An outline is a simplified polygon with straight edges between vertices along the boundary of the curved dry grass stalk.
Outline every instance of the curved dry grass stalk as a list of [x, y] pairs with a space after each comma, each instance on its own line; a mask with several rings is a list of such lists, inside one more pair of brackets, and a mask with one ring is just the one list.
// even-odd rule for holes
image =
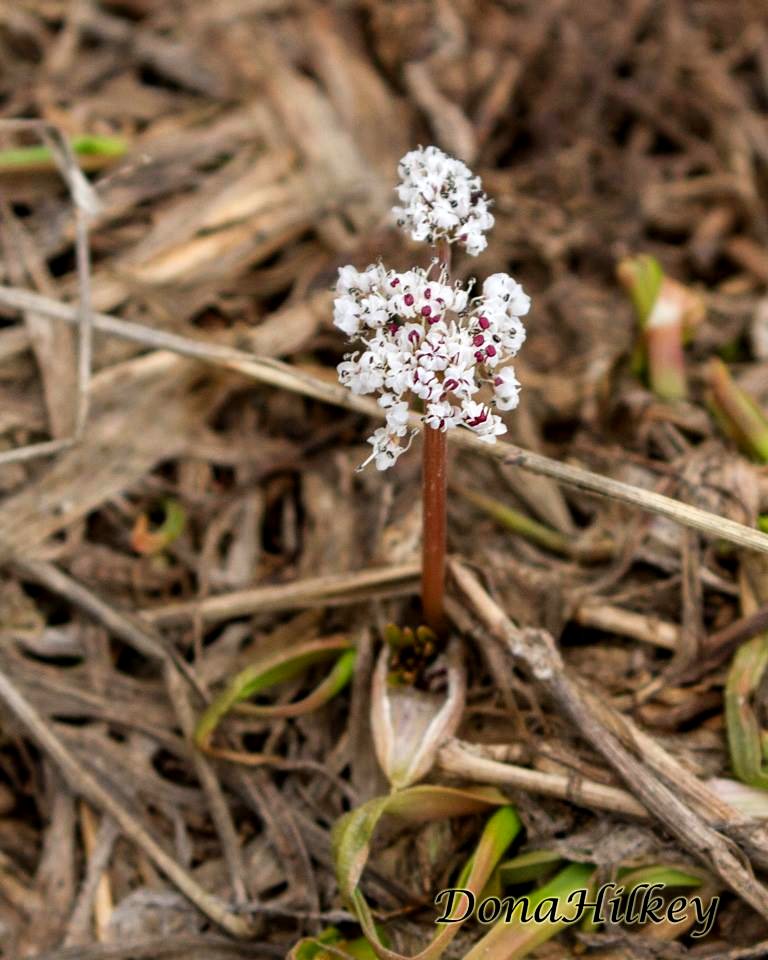
[[122, 803], [115, 797], [79, 762], [75, 756], [57, 736], [44, 718], [4, 674], [0, 671], [0, 699], [60, 770], [72, 791], [112, 818], [117, 824], [125, 837], [140, 848], [157, 868], [196, 906], [214, 923], [236, 938], [249, 938], [253, 928], [247, 920], [229, 911], [223, 902], [203, 889], [186, 869], [174, 860]]
[[[768, 554], [768, 535], [745, 525], [667, 496], [573, 466], [507, 443], [485, 444], [466, 431], [451, 431], [449, 440], [458, 446], [553, 479], [560, 483], [637, 507], [696, 530], [708, 536]], [[168, 350], [183, 356], [223, 366], [260, 382], [381, 419], [384, 412], [375, 402], [349, 393], [346, 389], [278, 360], [252, 356], [242, 351], [159, 331], [106, 314], [93, 314], [93, 329], [156, 349]], [[75, 323], [78, 315], [75, 308], [27, 291], [0, 286], [0, 304], [16, 309], [29, 310]], [[420, 415], [412, 411], [410, 421], [415, 428], [420, 425]]]

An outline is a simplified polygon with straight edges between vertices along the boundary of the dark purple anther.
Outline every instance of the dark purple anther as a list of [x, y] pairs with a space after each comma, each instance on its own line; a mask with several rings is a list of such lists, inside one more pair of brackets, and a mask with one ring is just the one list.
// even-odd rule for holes
[[476, 360], [478, 363], [482, 363], [484, 361], [485, 357], [482, 351], [477, 351], [474, 355]]
[[426, 288], [424, 295], [426, 299], [430, 299], [431, 297], [431, 288]]
[[484, 412], [472, 420], [468, 421], [467, 424], [470, 427], [475, 427], [481, 424], [486, 422], [488, 415], [488, 411], [482, 411]]
[[490, 322], [487, 317], [481, 315], [478, 319], [478, 324], [481, 329], [486, 330], [490, 327]]
[[391, 281], [391, 285], [393, 288], [398, 286], [400, 283], [400, 279], [396, 277], [396, 278], [392, 279]]
[[489, 357], [493, 357], [495, 356], [497, 351], [495, 347], [491, 345], [489, 345], [486, 349], [486, 355]]
[[445, 381], [443, 385], [446, 391], [450, 392], [455, 390], [458, 386], [458, 381], [454, 379], [450, 379]]
[[408, 339], [410, 343], [414, 344], [414, 345], [418, 343], [420, 339], [420, 335], [417, 330], [413, 329], [408, 335]]
[[473, 338], [473, 344], [478, 347], [482, 346], [484, 343], [484, 336], [481, 334], [476, 334]]
[[432, 311], [431, 307], [429, 305], [425, 305], [421, 310], [421, 315], [425, 317], [429, 317], [431, 315]]
[[414, 302], [414, 298], [412, 294], [409, 293], [404, 296], [404, 303], [408, 306], [412, 306]]

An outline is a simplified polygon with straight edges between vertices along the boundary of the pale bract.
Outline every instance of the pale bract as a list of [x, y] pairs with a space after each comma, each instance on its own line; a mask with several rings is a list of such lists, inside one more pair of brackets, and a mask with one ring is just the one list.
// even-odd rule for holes
[[403, 157], [397, 168], [401, 182], [395, 190], [401, 205], [393, 207], [393, 214], [399, 226], [406, 230], [414, 240], [434, 244], [438, 240], [461, 244], [471, 255], [477, 255], [487, 247], [485, 232], [492, 228], [494, 219], [489, 209], [489, 201], [482, 188], [481, 182], [463, 162], [449, 156], [433, 145], [411, 151]]
[[435, 667], [446, 672], [447, 688], [444, 693], [435, 694], [420, 690], [411, 685], [396, 686], [390, 683], [388, 677], [390, 650], [385, 644], [373, 673], [371, 695], [371, 726], [376, 756], [393, 789], [402, 789], [423, 778], [433, 766], [438, 750], [454, 735], [464, 713], [466, 694], [466, 672], [460, 642], [453, 637], [444, 653], [437, 659]]

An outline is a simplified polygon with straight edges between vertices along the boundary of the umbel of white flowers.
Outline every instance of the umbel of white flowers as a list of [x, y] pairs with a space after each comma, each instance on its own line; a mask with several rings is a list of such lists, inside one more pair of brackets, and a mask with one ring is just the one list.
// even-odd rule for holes
[[[340, 382], [357, 394], [379, 393], [379, 403], [386, 413], [386, 426], [376, 430], [368, 441], [374, 449], [364, 466], [373, 459], [378, 470], [388, 469], [407, 448], [409, 400], [417, 396], [423, 403], [425, 426], [444, 431], [461, 425], [490, 443], [507, 428], [495, 410], [510, 410], [517, 406], [520, 385], [508, 361], [516, 355], [526, 336], [521, 318], [529, 312], [530, 299], [512, 277], [499, 273], [486, 278], [480, 296], [470, 297], [471, 285], [449, 284], [445, 272], [436, 259], [428, 270], [415, 268], [400, 274], [379, 263], [360, 271], [350, 265], [340, 268], [334, 304], [334, 324], [363, 348], [346, 356], [338, 368]], [[475, 255], [487, 246], [483, 232], [494, 224], [480, 182], [465, 165], [432, 146], [409, 152], [398, 165], [402, 182], [396, 191], [403, 206], [392, 210], [399, 224], [415, 239], [459, 244]], [[488, 388], [485, 402], [476, 398], [485, 384]]]
[[486, 249], [487, 243], [484, 233], [494, 226], [494, 219], [489, 210], [489, 201], [482, 189], [481, 182], [462, 161], [450, 157], [434, 145], [409, 152], [399, 161], [398, 172], [401, 182], [395, 189], [402, 206], [393, 207], [393, 214], [399, 226], [406, 230], [414, 240], [433, 244], [439, 239], [460, 242], [472, 256]]

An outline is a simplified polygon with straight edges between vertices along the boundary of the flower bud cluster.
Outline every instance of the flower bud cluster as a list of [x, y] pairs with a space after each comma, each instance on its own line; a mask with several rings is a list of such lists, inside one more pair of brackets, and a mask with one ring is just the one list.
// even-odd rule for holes
[[495, 220], [489, 210], [489, 201], [482, 189], [481, 182], [462, 161], [452, 158], [435, 146], [412, 150], [401, 159], [398, 169], [401, 181], [396, 190], [401, 205], [392, 209], [399, 226], [409, 232], [413, 240], [434, 244], [439, 240], [462, 244], [470, 255], [477, 255], [487, 247], [485, 232], [493, 226]]
[[[399, 274], [377, 263], [360, 272], [350, 265], [339, 270], [333, 322], [351, 339], [359, 341], [364, 349], [348, 355], [338, 368], [339, 380], [356, 394], [379, 394], [379, 404], [386, 412], [386, 426], [376, 430], [368, 442], [374, 447], [370, 457], [380, 471], [390, 468], [407, 448], [409, 406], [414, 397], [422, 401], [424, 424], [441, 432], [460, 425], [474, 432], [483, 441], [492, 442], [507, 429], [495, 410], [511, 410], [518, 404], [519, 384], [511, 367], [505, 365], [518, 351], [526, 336], [521, 318], [529, 311], [530, 301], [519, 284], [506, 274], [494, 274], [484, 282], [481, 295], [473, 298], [460, 283], [448, 284], [444, 272], [438, 274], [435, 263], [429, 271], [416, 268]], [[486, 404], [475, 399], [484, 383], [491, 387], [491, 398]]]

